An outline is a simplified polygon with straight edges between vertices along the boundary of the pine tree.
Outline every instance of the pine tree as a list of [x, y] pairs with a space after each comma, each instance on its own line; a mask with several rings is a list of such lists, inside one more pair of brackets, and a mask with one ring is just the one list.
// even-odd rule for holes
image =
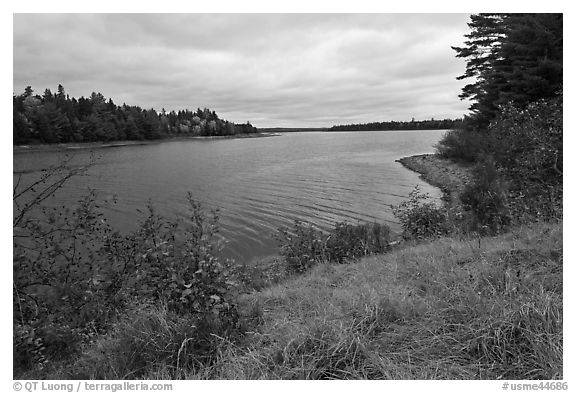
[[496, 112], [495, 102], [498, 98], [497, 85], [497, 78], [493, 71], [498, 55], [498, 50], [505, 35], [504, 20], [506, 16], [499, 14], [480, 14], [471, 16], [471, 21], [468, 25], [472, 31], [466, 35], [465, 47], [452, 47], [457, 53], [456, 57], [467, 58], [466, 73], [456, 78], [460, 80], [474, 77], [476, 81], [465, 86], [459, 96], [462, 99], [469, 99], [473, 102], [469, 109], [475, 114], [476, 123], [482, 126], [486, 125]]
[[496, 115], [499, 105], [512, 101], [521, 107], [538, 99], [551, 97], [562, 88], [562, 14], [473, 14], [469, 25], [471, 32], [466, 35], [465, 47], [451, 47], [457, 52], [456, 56], [467, 59], [466, 72], [456, 79], [474, 78], [474, 82], [467, 85], [463, 88], [460, 99], [471, 99], [472, 123], [476, 129], [486, 129], [488, 124]]
[[57, 92], [56, 97], [58, 97], [59, 100], [64, 100], [66, 99], [66, 95], [64, 87], [60, 84], [59, 84], [57, 88]]
[[556, 95], [562, 87], [563, 55], [563, 19], [562, 14], [512, 14], [507, 18], [508, 34], [499, 51], [500, 58], [497, 67], [504, 80], [508, 82], [501, 90], [497, 104], [503, 104], [512, 101], [518, 106], [523, 107], [530, 102]]

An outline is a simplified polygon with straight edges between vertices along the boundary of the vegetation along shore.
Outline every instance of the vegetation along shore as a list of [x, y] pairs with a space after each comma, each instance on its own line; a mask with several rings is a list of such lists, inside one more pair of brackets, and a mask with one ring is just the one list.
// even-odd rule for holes
[[[376, 243], [373, 229], [340, 224], [331, 235], [337, 242], [333, 243], [302, 223], [285, 232], [281, 256], [265, 265], [235, 267], [206, 262], [207, 254], [198, 260], [208, 277], [190, 275], [198, 287], [197, 293], [186, 293], [186, 288], [160, 301], [150, 301], [141, 295], [136, 297], [139, 301], [122, 306], [123, 311], [103, 334], [93, 336], [80, 352], [69, 342], [46, 342], [43, 355], [47, 357], [57, 344], [60, 353], [70, 350], [69, 356], [59, 361], [46, 361], [45, 366], [19, 374], [20, 378], [171, 379], [336, 379], [346, 378], [423, 379], [562, 379], [562, 223], [557, 221], [522, 224], [500, 234], [479, 236], [451, 233], [446, 223], [446, 206], [428, 205], [421, 194], [414, 193], [412, 203], [397, 207], [399, 216], [408, 218], [404, 225], [406, 241], [394, 246], [386, 242]], [[436, 156], [415, 156], [403, 160], [420, 162], [419, 171], [430, 177], [453, 198], [452, 190], [470, 169]], [[156, 251], [141, 233], [131, 241], [141, 243], [159, 260], [148, 260], [150, 267], [177, 263], [170, 254], [170, 245], [159, 246]], [[208, 298], [196, 305], [200, 313], [183, 312], [189, 294], [191, 299]], [[372, 249], [353, 250], [361, 237]], [[155, 239], [167, 239], [168, 232], [152, 234]], [[134, 290], [142, 292], [144, 282], [136, 281]], [[143, 230], [157, 221], [152, 213]], [[123, 247], [121, 239], [115, 239], [117, 250]], [[377, 237], [386, 239], [387, 233], [381, 230]], [[202, 214], [191, 200], [195, 214]], [[153, 280], [164, 280], [162, 273]], [[114, 297], [125, 296], [120, 290]]]
[[199, 140], [233, 139], [256, 138], [278, 136], [282, 134], [267, 132], [260, 132], [253, 132], [255, 133], [209, 136], [172, 136], [161, 139], [153, 140], [106, 142], [61, 143], [49, 144], [13, 145], [13, 153], [22, 153], [42, 151], [58, 151], [84, 149], [97, 149], [145, 145], [166, 142], [174, 142], [192, 139]]
[[[106, 221], [96, 194], [92, 191], [75, 206], [47, 207], [42, 202], [74, 176], [85, 174], [91, 165], [70, 167], [66, 161], [41, 172], [32, 185], [15, 176], [13, 196], [13, 342], [15, 379], [541, 379], [563, 379], [563, 163], [562, 14], [474, 14], [463, 47], [453, 48], [468, 64], [460, 79], [472, 78], [460, 97], [472, 99], [471, 113], [438, 141], [435, 154], [403, 158], [400, 162], [446, 192], [440, 205], [416, 188], [392, 211], [403, 229], [398, 243], [385, 224], [339, 222], [327, 234], [302, 221], [278, 230], [279, 257], [254, 265], [229, 264], [218, 258], [218, 216], [188, 195], [186, 217], [161, 217], [150, 202], [138, 229], [122, 235]], [[120, 133], [138, 138], [156, 137], [156, 131], [212, 132], [218, 130], [238, 130], [209, 111], [163, 114], [117, 105], [97, 95], [73, 102], [61, 88], [55, 96], [49, 91], [39, 98], [29, 92], [14, 98], [14, 133], [18, 138], [49, 142], [76, 141], [78, 130], [93, 130], [90, 141], [124, 139]], [[72, 114], [69, 125], [62, 116]]]

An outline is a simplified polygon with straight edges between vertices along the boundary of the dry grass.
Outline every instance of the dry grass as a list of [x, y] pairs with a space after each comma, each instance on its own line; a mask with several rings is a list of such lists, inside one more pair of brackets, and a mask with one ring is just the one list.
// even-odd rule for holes
[[460, 241], [445, 239], [366, 259], [352, 265], [319, 265], [308, 274], [243, 298], [241, 303], [247, 308], [257, 304], [262, 308], [261, 323], [240, 346], [227, 345], [215, 365], [201, 373], [188, 373], [188, 378], [253, 379], [375, 379], [545, 379], [562, 378], [562, 226], [542, 224], [521, 228], [502, 236], [483, 239], [480, 249], [477, 241]]
[[562, 223], [526, 226], [497, 237], [483, 238], [479, 248], [477, 239], [469, 240], [442, 239], [363, 259], [357, 263], [344, 265], [319, 264], [305, 274], [287, 279], [257, 292], [239, 297], [243, 336], [226, 339], [218, 335], [204, 335], [212, 340], [204, 351], [209, 351], [210, 361], [198, 361], [198, 333], [191, 320], [173, 315], [161, 307], [150, 307], [132, 312], [108, 335], [101, 338], [74, 362], [48, 378], [253, 379], [561, 379], [563, 346], [562, 315]]

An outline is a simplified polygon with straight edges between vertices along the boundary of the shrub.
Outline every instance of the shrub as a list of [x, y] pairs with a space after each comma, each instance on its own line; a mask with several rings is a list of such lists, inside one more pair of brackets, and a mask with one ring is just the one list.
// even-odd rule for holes
[[296, 220], [290, 230], [286, 228], [280, 228], [277, 238], [281, 242], [280, 251], [281, 256], [285, 259], [289, 271], [295, 273], [302, 273], [321, 261], [325, 260], [325, 235], [310, 224], [307, 225], [297, 220]]
[[[137, 249], [137, 253], [122, 260], [127, 282], [123, 286], [133, 296], [165, 301], [170, 310], [181, 314], [192, 313], [210, 313], [229, 317], [233, 319], [234, 307], [226, 300], [227, 292], [233, 283], [231, 275], [219, 261], [216, 255], [216, 241], [215, 236], [218, 230], [218, 214], [214, 210], [211, 217], [206, 216], [200, 203], [196, 201], [188, 193], [188, 215], [169, 222], [156, 213], [153, 206], [149, 204], [148, 213], [139, 230], [118, 243], [114, 244], [114, 248]], [[114, 251], [113, 255], [127, 255]]]
[[[28, 370], [77, 354], [82, 344], [90, 343], [99, 335], [107, 332], [127, 305], [135, 300], [164, 302], [171, 313], [195, 318], [197, 326], [205, 326], [200, 330], [226, 336], [237, 330], [238, 319], [235, 305], [228, 300], [229, 289], [234, 285], [230, 272], [218, 262], [215, 235], [218, 229], [218, 218], [215, 212], [208, 218], [201, 205], [188, 194], [189, 212], [187, 217], [167, 221], [157, 214], [151, 204], [139, 230], [129, 235], [121, 235], [108, 225], [92, 192], [80, 201], [76, 210], [65, 206], [54, 208], [42, 207], [42, 201], [65, 183], [58, 180], [35, 194], [31, 187], [29, 192], [15, 193], [14, 246], [13, 258], [14, 286], [13, 297], [14, 333], [13, 342], [15, 375], [20, 375]], [[16, 196], [25, 196], [26, 203], [20, 210]]]
[[426, 202], [431, 197], [427, 194], [422, 194], [418, 186], [409, 194], [409, 199], [401, 203], [397, 206], [393, 206], [393, 214], [399, 219], [403, 229], [403, 237], [407, 239], [423, 239], [442, 236], [448, 233], [447, 217], [445, 209], [432, 202]]
[[520, 109], [510, 104], [502, 107], [500, 113], [490, 126], [491, 145], [495, 161], [509, 184], [509, 197], [511, 210], [515, 218], [527, 221], [543, 218], [562, 218], [563, 148], [563, 114], [562, 95], [551, 99], [538, 101], [530, 104], [525, 109]]
[[472, 211], [474, 219], [472, 223], [473, 229], [477, 230], [484, 233], [497, 233], [503, 230], [510, 224], [511, 220], [507, 203], [506, 190], [504, 184], [501, 182], [499, 173], [492, 159], [488, 158], [481, 163], [477, 164], [473, 171], [474, 181], [466, 187], [460, 197], [465, 209]]
[[336, 263], [343, 263], [367, 255], [383, 252], [389, 248], [390, 232], [389, 227], [378, 223], [354, 225], [344, 222], [336, 223], [334, 229], [325, 234], [311, 226], [295, 221], [293, 228], [289, 230], [285, 228], [280, 228], [278, 239], [281, 244], [280, 255], [284, 257], [290, 272], [302, 273], [319, 262]]
[[388, 227], [379, 223], [355, 225], [342, 222], [336, 224], [334, 229], [329, 235], [326, 240], [326, 256], [327, 260], [333, 263], [341, 263], [348, 260], [375, 253], [380, 253], [389, 248], [389, 244], [390, 232]]
[[[499, 168], [501, 178], [506, 180], [509, 215], [519, 222], [533, 221], [535, 219], [561, 219], [563, 210], [562, 204], [563, 162], [563, 96], [561, 91], [556, 97], [540, 100], [520, 107], [511, 102], [500, 107], [496, 117], [484, 131], [473, 127], [474, 121], [468, 123], [463, 129], [448, 131], [436, 147], [437, 152], [444, 157], [482, 163], [487, 154], [493, 157], [494, 165]], [[503, 209], [501, 205], [502, 193], [496, 190], [482, 190], [482, 186], [472, 187], [466, 197], [469, 207], [478, 211], [479, 217], [479, 225], [488, 225], [493, 230], [498, 226], [505, 226], [503, 222], [498, 223], [493, 213], [495, 209]], [[482, 213], [484, 207], [493, 212]], [[481, 193], [474, 196], [475, 190]], [[487, 223], [492, 220], [492, 224]]]
[[511, 104], [502, 107], [496, 119], [490, 124], [491, 148], [495, 160], [505, 171], [510, 176], [521, 178], [526, 177], [546, 183], [553, 183], [562, 182], [563, 160], [563, 115], [562, 96], [551, 99], [538, 101], [530, 104], [525, 109], [520, 109]]
[[73, 210], [68, 207], [44, 208], [33, 218], [24, 218], [14, 230], [13, 277], [13, 288], [14, 330], [19, 333], [14, 342], [15, 369], [25, 368], [32, 363], [40, 364], [76, 353], [80, 343], [91, 339], [94, 335], [104, 331], [113, 318], [117, 309], [122, 307], [123, 301], [114, 285], [114, 281], [103, 278], [115, 276], [114, 266], [105, 262], [101, 248], [102, 242], [110, 235], [110, 229], [98, 211], [93, 192], [79, 201], [79, 206]]
[[455, 129], [446, 132], [442, 138], [435, 147], [438, 154], [446, 158], [471, 162], [475, 162], [481, 155], [485, 154], [487, 147], [487, 136], [482, 132], [464, 129]]

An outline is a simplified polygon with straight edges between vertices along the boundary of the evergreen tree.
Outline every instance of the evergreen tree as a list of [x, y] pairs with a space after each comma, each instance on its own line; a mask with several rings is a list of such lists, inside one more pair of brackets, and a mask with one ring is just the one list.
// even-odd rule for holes
[[563, 59], [563, 19], [562, 14], [512, 14], [507, 19], [508, 33], [499, 51], [500, 58], [497, 63], [497, 69], [507, 83], [501, 87], [500, 95], [497, 104], [504, 104], [513, 101], [516, 106], [524, 107], [529, 103], [542, 98], [550, 98], [557, 94], [562, 87]]
[[474, 129], [486, 129], [490, 121], [495, 117], [499, 106], [513, 100], [520, 107], [541, 98], [551, 97], [562, 88], [562, 29], [563, 19], [562, 14], [480, 14], [471, 16], [470, 28], [471, 32], [466, 35], [465, 47], [453, 47], [459, 57], [467, 59], [466, 72], [456, 79], [473, 78], [475, 82], [465, 85], [459, 98], [471, 100], [472, 124]]
[[60, 83], [57, 88], [56, 99], [60, 102], [62, 102], [66, 100], [66, 94], [64, 88]]
[[46, 88], [44, 93], [43, 96], [43, 100], [46, 102], [52, 102], [53, 100], [53, 96], [50, 89]]

